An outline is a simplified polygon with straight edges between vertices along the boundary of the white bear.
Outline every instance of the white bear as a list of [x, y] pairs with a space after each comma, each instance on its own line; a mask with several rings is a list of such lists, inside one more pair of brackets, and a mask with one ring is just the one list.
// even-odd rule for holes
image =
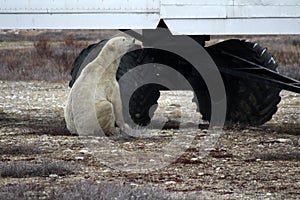
[[64, 111], [65, 120], [69, 131], [73, 134], [80, 135], [90, 135], [99, 134], [98, 128], [99, 124], [102, 130], [106, 135], [114, 133], [115, 129], [115, 121], [120, 129], [125, 132], [131, 128], [124, 122], [122, 108], [122, 104], [120, 94], [119, 85], [116, 79], [116, 74], [121, 58], [128, 50], [134, 46], [135, 40], [131, 38], [121, 37], [116, 37], [109, 40], [102, 49], [98, 56], [84, 68], [76, 81], [70, 91]]

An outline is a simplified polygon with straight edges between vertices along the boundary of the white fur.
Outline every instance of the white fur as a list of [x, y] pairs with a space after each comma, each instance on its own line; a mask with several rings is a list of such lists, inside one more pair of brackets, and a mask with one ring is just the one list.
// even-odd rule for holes
[[[66, 124], [69, 131], [73, 134], [82, 134], [86, 135], [95, 134], [98, 129], [98, 121], [102, 130], [106, 135], [114, 132], [116, 122], [122, 131], [129, 130], [129, 126], [124, 122], [122, 110], [122, 104], [120, 94], [119, 86], [116, 80], [116, 72], [120, 62], [121, 56], [129, 50], [134, 44], [134, 39], [130, 39], [125, 37], [117, 37], [108, 41], [99, 54], [94, 60], [85, 67], [71, 89], [64, 112]], [[94, 108], [96, 112], [92, 112]]]

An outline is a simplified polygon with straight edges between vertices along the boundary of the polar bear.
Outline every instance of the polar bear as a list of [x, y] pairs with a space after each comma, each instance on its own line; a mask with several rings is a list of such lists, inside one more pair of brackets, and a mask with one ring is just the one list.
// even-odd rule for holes
[[64, 111], [65, 120], [69, 131], [73, 134], [78, 135], [95, 135], [98, 130], [99, 125], [104, 133], [107, 135], [114, 133], [115, 129], [115, 121], [122, 131], [126, 132], [131, 129], [124, 121], [122, 109], [122, 104], [120, 94], [119, 85], [116, 79], [116, 74], [121, 58], [128, 50], [134, 46], [135, 41], [134, 39], [121, 36], [122, 37], [116, 37], [109, 40], [102, 49], [97, 57], [85, 67], [71, 89], [68, 98]]

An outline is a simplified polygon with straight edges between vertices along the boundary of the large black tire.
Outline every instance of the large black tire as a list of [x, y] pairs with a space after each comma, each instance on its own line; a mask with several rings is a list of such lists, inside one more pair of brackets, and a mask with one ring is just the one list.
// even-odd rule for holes
[[106, 44], [107, 40], [103, 40], [98, 43], [92, 44], [90, 45], [86, 48], [81, 51], [79, 55], [75, 60], [73, 64], [73, 67], [71, 71], [71, 76], [72, 78], [69, 83], [69, 87], [72, 87], [74, 84], [77, 78], [80, 74], [83, 68], [89, 63], [93, 60], [94, 60], [101, 50], [105, 44]]
[[123, 106], [124, 117], [128, 116], [127, 112], [129, 111], [130, 116], [134, 124], [130, 123], [131, 120], [125, 118], [125, 121], [130, 124], [133, 125], [145, 126], [149, 124], [152, 118], [157, 107], [157, 100], [159, 99], [161, 86], [153, 84], [148, 85], [144, 85], [136, 90], [132, 95], [127, 93], [128, 88], [135, 88], [136, 85], [142, 85], [144, 79], [147, 74], [143, 73], [136, 74], [130, 81], [125, 81], [119, 79], [130, 70], [138, 66], [149, 63], [153, 63], [153, 58], [150, 52], [146, 49], [137, 49], [139, 50], [132, 51], [124, 55], [121, 60], [117, 73], [116, 77], [119, 82], [122, 99], [130, 99], [129, 104], [128, 110], [124, 109], [128, 107], [124, 101]]
[[[161, 87], [157, 85], [145, 85], [136, 90], [133, 94], [130, 99], [129, 106], [129, 111], [131, 118], [136, 125], [140, 125], [144, 126], [149, 123], [154, 113], [157, 103], [157, 101], [160, 95], [159, 91]], [[146, 49], [137, 49], [139, 50], [132, 51], [124, 55], [121, 60], [116, 76], [117, 80], [123, 75], [130, 70], [137, 66], [147, 63], [151, 63], [153, 59], [150, 52]], [[71, 74], [72, 78], [69, 84], [71, 88], [84, 67], [93, 60], [94, 60], [101, 50], [108, 40], [104, 40], [96, 44], [93, 44], [81, 51], [81, 52], [74, 62], [73, 67]], [[126, 82], [119, 82], [121, 93], [127, 95], [126, 90], [130, 87], [132, 87], [140, 82], [138, 81], [143, 81], [144, 74], [140, 74], [130, 81]], [[123, 102], [123, 108], [129, 105], [125, 105], [126, 102]], [[126, 119], [124, 120], [128, 123], [132, 120]], [[125, 112], [123, 116], [127, 116]], [[127, 98], [122, 97], [123, 100]], [[155, 109], [150, 110], [151, 107]], [[126, 92], [121, 92], [124, 90]]]
[[[230, 75], [222, 73], [222, 77], [224, 82], [227, 98], [227, 106], [226, 119], [225, 123], [228, 125], [238, 124], [243, 125], [261, 125], [270, 120], [272, 116], [277, 110], [277, 104], [280, 102], [281, 98], [279, 94], [281, 90], [277, 88], [258, 82], [244, 78], [240, 78]], [[278, 66], [270, 53], [268, 53], [267, 49], [257, 44], [258, 43], [247, 42], [243, 40], [228, 40], [206, 48], [209, 53], [216, 63], [218, 67], [225, 67], [229, 68], [233, 66], [243, 66], [246, 64], [237, 59], [227, 56], [220, 52], [224, 51], [250, 61], [263, 66], [274, 71], [277, 71]], [[199, 101], [200, 112], [205, 120], [210, 120], [211, 114], [211, 104], [209, 94], [207, 90], [204, 90], [196, 93]]]

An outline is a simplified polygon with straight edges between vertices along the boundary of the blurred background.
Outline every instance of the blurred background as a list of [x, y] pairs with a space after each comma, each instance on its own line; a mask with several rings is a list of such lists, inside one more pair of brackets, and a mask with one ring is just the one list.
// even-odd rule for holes
[[[66, 82], [70, 80], [70, 73], [74, 60], [82, 50], [91, 44], [120, 33], [119, 31], [113, 30], [25, 30], [0, 30], [0, 80], [41, 80], [55, 82]], [[300, 54], [300, 37], [295, 35], [278, 36], [274, 35], [269, 36], [212, 36], [211, 41], [207, 42], [207, 46], [224, 40], [233, 38], [246, 39], [251, 41], [260, 43], [260, 45], [267, 47], [274, 56], [279, 65], [279, 69], [280, 73], [285, 74], [296, 79], [300, 80], [300, 64], [299, 60]]]

